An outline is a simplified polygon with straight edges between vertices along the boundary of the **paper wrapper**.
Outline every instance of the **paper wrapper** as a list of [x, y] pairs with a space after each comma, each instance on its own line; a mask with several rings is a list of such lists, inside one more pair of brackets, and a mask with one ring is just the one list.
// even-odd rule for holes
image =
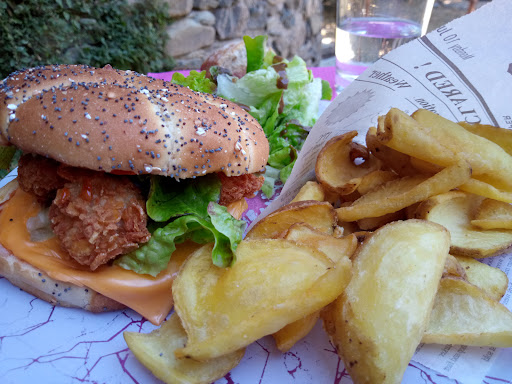
[[[361, 142], [368, 127], [376, 124], [377, 117], [395, 106], [410, 113], [419, 108], [427, 108], [453, 120], [479, 121], [512, 128], [512, 56], [511, 52], [512, 30], [512, 1], [495, 0], [474, 13], [437, 30], [421, 39], [395, 50], [373, 66], [331, 103], [312, 131], [288, 183], [278, 198], [264, 211], [270, 201], [259, 198], [251, 199], [245, 219], [250, 223], [262, 212], [267, 213], [288, 202], [305, 181], [314, 178], [313, 170], [317, 153], [329, 138], [349, 130], [358, 130]], [[0, 276], [0, 383], [160, 383], [146, 368], [139, 363], [127, 347], [122, 336], [123, 331], [149, 332], [156, 328], [131, 310], [109, 313], [93, 314], [77, 309], [54, 307], [18, 289]], [[285, 354], [278, 352], [271, 337], [266, 337], [250, 345], [242, 362], [223, 379], [218, 380], [218, 384], [322, 383], [345, 384], [351, 380], [319, 322], [311, 333]], [[436, 384], [459, 383], [512, 383], [512, 349], [478, 348], [455, 346], [420, 345], [404, 376], [403, 383], [432, 383]], [[512, 257], [507, 255], [486, 260], [511, 275]], [[510, 307], [511, 287], [501, 302]]]

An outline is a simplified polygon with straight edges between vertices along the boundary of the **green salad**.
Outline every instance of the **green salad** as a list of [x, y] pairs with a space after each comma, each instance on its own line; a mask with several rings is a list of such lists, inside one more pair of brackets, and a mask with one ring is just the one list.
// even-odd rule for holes
[[269, 199], [273, 194], [275, 181], [286, 182], [294, 165], [297, 155], [317, 117], [320, 100], [330, 100], [332, 92], [328, 82], [314, 77], [302, 59], [296, 55], [292, 60], [287, 60], [277, 55], [271, 50], [266, 49], [267, 36], [250, 37], [245, 35], [244, 40], [247, 53], [247, 74], [239, 78], [224, 73], [217, 67], [210, 68], [210, 76], [205, 72], [191, 71], [187, 77], [179, 73], [174, 73], [171, 82], [190, 87], [193, 91], [212, 93], [247, 107], [251, 115], [258, 120], [269, 140], [270, 152], [263, 191]]

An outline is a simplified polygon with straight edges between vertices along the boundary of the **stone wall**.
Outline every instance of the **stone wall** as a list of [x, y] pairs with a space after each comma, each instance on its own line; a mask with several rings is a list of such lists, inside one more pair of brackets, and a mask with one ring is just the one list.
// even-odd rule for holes
[[176, 69], [190, 69], [199, 68], [204, 59], [214, 50], [227, 43], [240, 39], [245, 35], [254, 36], [264, 34], [268, 36], [269, 45], [281, 56], [290, 58], [297, 54], [303, 58], [310, 65], [318, 65], [321, 59], [321, 29], [323, 25], [323, 11], [322, 0], [166, 0], [169, 5], [170, 14], [175, 21], [168, 27], [169, 40], [166, 47], [167, 52], [176, 60], [177, 65]]

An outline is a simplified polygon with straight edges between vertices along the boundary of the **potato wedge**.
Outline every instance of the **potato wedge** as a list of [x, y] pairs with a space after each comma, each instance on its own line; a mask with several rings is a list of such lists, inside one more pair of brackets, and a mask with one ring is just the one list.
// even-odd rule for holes
[[473, 258], [461, 256], [456, 256], [457, 260], [464, 270], [465, 274], [465, 280], [481, 289], [492, 299], [498, 301], [504, 296], [507, 290], [509, 281], [506, 273], [499, 269], [492, 267]]
[[472, 221], [471, 219], [471, 224], [483, 229], [512, 229], [512, 205], [504, 202], [491, 199], [484, 199], [478, 209]]
[[[342, 258], [346, 258], [345, 264], [349, 264], [351, 269], [351, 263], [349, 259], [357, 249], [358, 241], [356, 235], [350, 235], [340, 238], [336, 238], [317, 231], [308, 225], [303, 223], [298, 223], [291, 226], [284, 236], [286, 240], [294, 241], [298, 244], [308, 245], [323, 252], [332, 260], [336, 262], [340, 262]], [[286, 326], [277, 332], [273, 334], [278, 349], [282, 352], [286, 352], [297, 342], [307, 335], [314, 326], [319, 317], [319, 312], [315, 312]]]
[[309, 333], [313, 328], [318, 320], [321, 312], [317, 311], [298, 320], [294, 322], [287, 325], [283, 328], [272, 335], [276, 343], [277, 349], [283, 353], [288, 351], [299, 341], [309, 334]]
[[356, 254], [353, 270], [354, 275], [340, 298], [322, 312], [326, 330], [330, 332], [330, 336], [348, 371], [355, 383], [400, 383], [406, 368], [420, 341], [427, 326], [429, 314], [432, 308], [449, 249], [449, 234], [446, 229], [436, 224], [418, 220], [407, 220], [386, 225], [367, 238]]
[[427, 329], [422, 339], [423, 343], [457, 344], [477, 346], [512, 347], [512, 313], [503, 305], [492, 299], [477, 287], [461, 279], [442, 278]]
[[347, 285], [351, 275], [350, 264], [345, 256], [337, 263], [332, 262], [324, 253], [312, 248], [283, 239], [242, 241], [238, 246], [235, 254], [237, 261], [232, 267], [223, 269], [213, 265], [211, 259], [211, 245], [205, 245], [187, 259], [173, 285], [173, 293], [176, 310], [188, 335], [188, 342], [184, 348], [177, 349], [175, 353], [177, 357], [189, 357], [199, 360], [207, 360], [236, 351], [264, 336], [275, 332], [287, 325], [319, 310], [337, 297]]
[[467, 256], [475, 258], [480, 258], [493, 256], [504, 251], [512, 245], [512, 230], [483, 230], [470, 224], [471, 220], [483, 198], [479, 196], [459, 191], [453, 191], [438, 195], [426, 200], [420, 204], [415, 213], [416, 218], [432, 221], [441, 224], [449, 230], [451, 235], [451, 246], [450, 253], [456, 256]]
[[309, 181], [304, 184], [295, 197], [291, 202], [304, 201], [311, 200], [320, 201], [324, 201], [325, 193], [321, 185], [313, 181]]
[[[461, 278], [467, 281], [467, 276], [464, 268], [457, 258], [454, 256], [449, 254], [446, 260], [446, 261], [443, 273], [443, 277], [454, 277]], [[474, 260], [476, 259], [472, 259], [470, 260]]]
[[270, 214], [261, 220], [247, 233], [246, 238], [249, 239], [275, 238], [288, 229], [294, 223], [306, 222], [313, 227], [327, 234], [332, 234], [336, 223], [336, 214], [332, 205], [328, 202], [308, 201], [298, 201], [287, 205]]
[[431, 177], [423, 176], [409, 177], [405, 177], [388, 182], [364, 195], [349, 206], [343, 206], [336, 209], [337, 214], [339, 221], [354, 221], [369, 217], [379, 217], [390, 213], [395, 212], [435, 195], [448, 191], [460, 185], [469, 180], [471, 174], [471, 170], [466, 162], [462, 161], [443, 170]]
[[[326, 143], [318, 155], [315, 167], [315, 172], [318, 182], [325, 188], [331, 192], [341, 195], [348, 195], [355, 191], [361, 181], [363, 176], [380, 168], [381, 162], [369, 152], [367, 148], [362, 145], [352, 141], [357, 134], [357, 131], [351, 131], [331, 139]], [[355, 161], [360, 159], [360, 163]]]
[[458, 124], [468, 131], [472, 133], [487, 139], [497, 144], [502, 148], [510, 155], [512, 155], [512, 130], [510, 129], [497, 127], [489, 125], [481, 124], [471, 124], [464, 122], [459, 122]]
[[302, 223], [298, 223], [292, 225], [284, 235], [284, 239], [292, 241], [300, 245], [310, 246], [322, 252], [334, 262], [338, 262], [345, 256], [348, 260], [356, 250], [358, 246], [358, 241], [356, 235], [352, 234], [337, 238], [318, 231], [307, 224]]
[[209, 384], [223, 377], [232, 369], [237, 366], [244, 355], [245, 348], [223, 356], [203, 362], [196, 361], [192, 359], [177, 359], [174, 354], [175, 350], [182, 347], [187, 341], [187, 336], [178, 317], [175, 312], [161, 327], [148, 334], [133, 332], [124, 332], [123, 336], [128, 346], [140, 362], [145, 366], [158, 378], [166, 383], [179, 384]]

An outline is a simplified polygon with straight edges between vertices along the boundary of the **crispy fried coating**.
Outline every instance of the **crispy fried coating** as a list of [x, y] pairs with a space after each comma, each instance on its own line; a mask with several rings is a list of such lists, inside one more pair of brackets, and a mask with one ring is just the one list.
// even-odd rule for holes
[[20, 188], [26, 192], [35, 195], [38, 201], [44, 205], [49, 204], [54, 198], [56, 194], [56, 190], [63, 187], [65, 180], [57, 174], [60, 163], [52, 159], [37, 155], [27, 154], [21, 157], [18, 164], [18, 180]]
[[59, 190], [50, 208], [49, 214], [53, 229], [63, 248], [68, 252], [70, 256], [81, 264], [89, 266], [92, 271], [119, 255], [127, 253], [138, 248], [139, 244], [147, 242], [151, 236], [146, 227], [147, 219], [145, 208], [145, 203], [139, 191], [128, 178], [121, 176], [113, 176], [103, 173], [68, 167], [60, 167], [59, 175], [69, 181]]
[[239, 176], [228, 177], [222, 173], [218, 173], [222, 186], [219, 204], [226, 206], [235, 201], [239, 200], [244, 197], [252, 197], [256, 191], [258, 191], [262, 186], [265, 178], [261, 176], [256, 176], [253, 174], [246, 174]]

